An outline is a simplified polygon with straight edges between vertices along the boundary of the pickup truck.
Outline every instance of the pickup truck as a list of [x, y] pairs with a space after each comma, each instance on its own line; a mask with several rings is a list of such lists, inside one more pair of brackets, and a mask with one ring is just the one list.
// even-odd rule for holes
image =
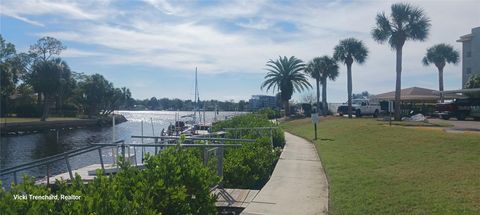
[[[376, 103], [372, 103], [367, 99], [353, 99], [352, 102], [352, 114], [356, 114], [356, 117], [361, 117], [364, 115], [372, 115], [375, 119], [379, 114], [381, 109], [380, 104]], [[337, 113], [341, 116], [348, 114], [348, 105], [349, 104], [345, 103], [337, 108]]]
[[443, 119], [447, 120], [454, 116], [458, 120], [464, 120], [468, 117], [472, 117], [476, 120], [480, 120], [480, 99], [476, 99], [458, 99], [452, 102], [446, 103], [441, 103], [436, 105], [436, 110], [435, 114]]

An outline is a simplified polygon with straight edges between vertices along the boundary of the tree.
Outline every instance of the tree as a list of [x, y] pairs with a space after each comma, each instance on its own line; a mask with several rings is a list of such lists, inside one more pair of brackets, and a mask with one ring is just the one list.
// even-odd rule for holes
[[308, 92], [304, 94], [303, 94], [300, 101], [303, 103], [313, 104], [315, 101], [315, 94], [314, 96], [313, 92]]
[[[60, 41], [52, 37], [42, 37], [35, 44], [30, 46], [28, 53], [24, 53], [18, 57], [18, 58], [26, 72], [32, 73], [33, 68], [34, 64], [41, 62], [46, 62], [50, 60], [53, 56], [58, 55], [66, 48]], [[47, 101], [42, 101], [42, 96], [45, 100], [46, 96], [41, 94], [43, 92], [37, 92], [38, 94], [37, 101], [39, 104], [43, 102], [43, 106], [45, 107], [45, 102]], [[30, 77], [31, 79], [31, 74]]]
[[47, 119], [52, 101], [61, 89], [64, 89], [68, 83], [64, 80], [71, 80], [71, 72], [67, 64], [59, 58], [54, 59], [45, 61], [37, 61], [33, 64], [31, 72], [27, 75], [26, 82], [32, 86], [35, 91], [43, 95], [43, 113], [40, 121], [44, 121]]
[[[469, 89], [480, 88], [480, 75], [477, 74], [470, 77], [469, 79], [465, 84], [465, 89]], [[474, 98], [480, 98], [480, 92], [476, 92], [472, 93], [466, 93], [467, 96]]]
[[354, 38], [346, 38], [348, 39], [341, 40], [339, 44], [334, 48], [334, 59], [343, 63], [347, 66], [347, 76], [348, 110], [348, 114], [349, 118], [352, 118], [352, 65], [354, 61], [360, 64], [364, 63], [368, 55], [368, 49], [364, 46], [363, 42]]
[[48, 37], [43, 37], [38, 40], [37, 43], [31, 46], [30, 47], [29, 53], [30, 53], [38, 60], [45, 61], [49, 60], [52, 56], [56, 55], [60, 55], [61, 51], [63, 51], [67, 47], [63, 45], [61, 41], [57, 40], [56, 38], [50, 37], [46, 36]]
[[321, 65], [321, 61], [320, 57], [316, 57], [308, 63], [305, 69], [305, 72], [315, 79], [316, 85], [316, 109], [315, 113], [319, 113], [320, 111], [320, 89], [319, 84], [320, 86], [320, 81]]
[[109, 92], [113, 89], [113, 84], [107, 81], [102, 75], [98, 74], [94, 74], [85, 78], [86, 79], [78, 84], [81, 90], [81, 94], [83, 95], [83, 99], [82, 103], [84, 103], [86, 107], [86, 111], [90, 119], [91, 118], [100, 114], [100, 111], [104, 109]]
[[121, 88], [122, 94], [122, 103], [121, 107], [122, 106], [126, 109], [132, 105], [132, 97], [131, 92], [128, 88], [124, 87]]
[[17, 72], [16, 71], [12, 59], [16, 56], [16, 51], [15, 47], [12, 43], [6, 42], [3, 38], [1, 34], [0, 35], [0, 93], [0, 100], [1, 104], [0, 109], [1, 116], [4, 116], [7, 112], [7, 101], [9, 96], [14, 92], [15, 86], [18, 80]]
[[352, 96], [353, 99], [364, 99], [370, 97], [371, 95], [368, 91], [364, 91], [358, 94], [355, 94], [355, 92]]
[[322, 86], [322, 110], [324, 116], [326, 115], [328, 110], [327, 99], [327, 87], [326, 89], [327, 83], [327, 79], [334, 80], [338, 77], [338, 65], [334, 59], [327, 56], [317, 57], [312, 60], [307, 66], [308, 67], [304, 70], [312, 77], [316, 79], [317, 95], [317, 110], [320, 106], [319, 97], [320, 97], [319, 88], [319, 82]]
[[401, 118], [400, 110], [401, 84], [402, 60], [402, 50], [406, 40], [414, 40], [423, 41], [427, 38], [431, 24], [429, 18], [427, 18], [423, 10], [419, 8], [406, 3], [399, 3], [391, 5], [391, 14], [390, 19], [386, 16], [384, 12], [376, 15], [376, 26], [372, 31], [373, 39], [380, 43], [388, 41], [392, 49], [396, 50], [396, 78], [395, 101], [395, 120], [400, 120]]
[[268, 73], [265, 77], [266, 80], [261, 84], [261, 89], [266, 88], [267, 91], [273, 87], [272, 91], [280, 91], [280, 96], [285, 108], [285, 117], [288, 117], [289, 109], [289, 102], [294, 92], [301, 92], [307, 88], [312, 88], [306, 77], [304, 73], [302, 73], [305, 67], [303, 61], [293, 56], [289, 58], [285, 57], [279, 57], [279, 59], [275, 60], [270, 59], [266, 64]]
[[[439, 91], [442, 92], [444, 91], [443, 74], [443, 70], [446, 64], [446, 63], [450, 63], [457, 64], [459, 60], [459, 53], [452, 46], [447, 44], [442, 43], [433, 46], [427, 49], [426, 55], [422, 61], [425, 66], [428, 66], [429, 64], [433, 64], [437, 67], [438, 71], [439, 79]], [[440, 93], [440, 99], [442, 103], [444, 102], [443, 93]]]

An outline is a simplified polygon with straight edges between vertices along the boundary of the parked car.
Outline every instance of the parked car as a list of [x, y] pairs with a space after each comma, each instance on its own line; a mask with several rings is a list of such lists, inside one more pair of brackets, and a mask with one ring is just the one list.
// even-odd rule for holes
[[[379, 114], [381, 109], [380, 104], [376, 103], [372, 103], [367, 99], [353, 99], [352, 102], [352, 113], [356, 115], [358, 117], [360, 117], [364, 115], [371, 115], [376, 118]], [[340, 116], [342, 116], [348, 114], [348, 104], [346, 103], [338, 107], [337, 112]]]
[[472, 117], [476, 120], [480, 120], [480, 99], [458, 99], [454, 101], [446, 103], [441, 103], [436, 105], [436, 110], [435, 114], [443, 119], [447, 120], [453, 117], [457, 118], [459, 120], [464, 120], [468, 117]]

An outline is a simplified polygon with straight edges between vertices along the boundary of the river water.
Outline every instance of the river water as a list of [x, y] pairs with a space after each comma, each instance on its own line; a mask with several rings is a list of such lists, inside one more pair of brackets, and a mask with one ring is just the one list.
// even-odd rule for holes
[[[57, 154], [70, 150], [86, 147], [91, 143], [110, 143], [112, 140], [112, 127], [94, 127], [69, 130], [63, 130], [16, 136], [1, 137], [0, 150], [0, 171], [3, 169]], [[124, 115], [129, 121], [116, 125], [116, 140], [124, 140], [129, 143], [133, 142], [140, 143], [141, 139], [131, 139], [131, 135], [141, 135], [143, 120], [143, 135], [159, 135], [162, 129], [166, 129], [170, 123], [174, 123], [176, 114], [183, 116], [191, 114], [193, 112], [155, 111], [116, 111], [116, 113]], [[88, 153], [73, 157], [69, 159], [72, 169], [77, 169], [91, 164], [100, 163], [97, 150]], [[19, 172], [18, 176], [25, 174], [36, 177], [43, 177], [46, 173], [46, 166], [42, 166]], [[53, 163], [50, 168], [51, 174], [58, 174], [67, 170], [66, 165], [64, 160]], [[217, 120], [222, 120], [226, 117], [239, 114], [238, 112], [221, 112], [216, 116]], [[110, 150], [103, 150], [103, 158], [105, 163], [112, 162], [112, 154]], [[8, 175], [0, 178], [4, 186], [11, 183], [13, 179], [13, 175]], [[215, 118], [214, 112], [205, 112], [205, 122], [212, 122]], [[137, 151], [137, 159], [141, 158], [141, 152]], [[153, 149], [147, 149], [145, 150], [152, 151]]]

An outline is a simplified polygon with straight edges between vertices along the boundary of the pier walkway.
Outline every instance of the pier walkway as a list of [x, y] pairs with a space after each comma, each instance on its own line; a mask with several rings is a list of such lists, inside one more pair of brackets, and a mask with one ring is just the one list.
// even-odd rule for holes
[[286, 144], [280, 158], [270, 179], [267, 183], [245, 209], [241, 214], [248, 215], [271, 214], [279, 215], [284, 214], [306, 214], [327, 214], [328, 208], [328, 183], [321, 163], [314, 145], [306, 140], [285, 132]]

